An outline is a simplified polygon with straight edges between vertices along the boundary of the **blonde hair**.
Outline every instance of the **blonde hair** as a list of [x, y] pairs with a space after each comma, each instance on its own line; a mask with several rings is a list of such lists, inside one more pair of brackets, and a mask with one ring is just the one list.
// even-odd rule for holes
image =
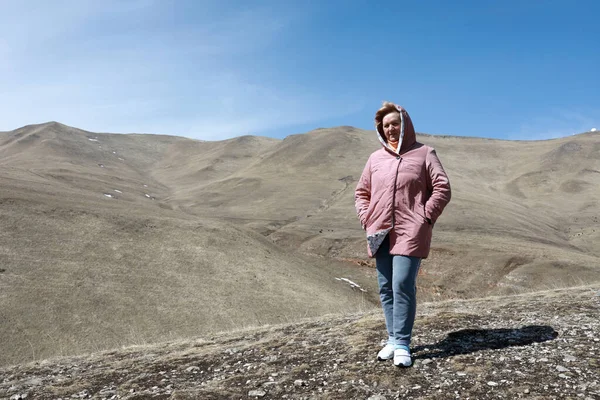
[[383, 133], [382, 124], [383, 119], [386, 115], [394, 112], [400, 114], [400, 110], [398, 106], [392, 102], [384, 101], [381, 108], [376, 112], [375, 117], [375, 124], [378, 132]]

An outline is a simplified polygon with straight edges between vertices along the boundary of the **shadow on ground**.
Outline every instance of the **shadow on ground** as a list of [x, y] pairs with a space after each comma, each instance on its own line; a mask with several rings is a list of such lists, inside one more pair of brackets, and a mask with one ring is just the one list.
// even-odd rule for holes
[[515, 329], [465, 329], [449, 333], [446, 338], [439, 342], [431, 345], [426, 345], [416, 346], [413, 351], [415, 359], [439, 358], [472, 353], [482, 350], [499, 349], [514, 346], [525, 346], [536, 342], [539, 343], [555, 339], [559, 335], [551, 326], [533, 325]]

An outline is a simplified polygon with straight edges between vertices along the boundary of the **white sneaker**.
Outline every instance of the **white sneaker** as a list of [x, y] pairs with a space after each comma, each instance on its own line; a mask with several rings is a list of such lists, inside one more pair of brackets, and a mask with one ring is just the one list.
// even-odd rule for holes
[[399, 348], [394, 351], [393, 356], [394, 361], [394, 365], [398, 367], [409, 367], [413, 364], [412, 363], [411, 355], [409, 350], [403, 348]]
[[377, 355], [377, 359], [380, 361], [389, 360], [393, 358], [394, 356], [394, 352], [395, 346], [392, 344], [386, 344], [379, 352]]

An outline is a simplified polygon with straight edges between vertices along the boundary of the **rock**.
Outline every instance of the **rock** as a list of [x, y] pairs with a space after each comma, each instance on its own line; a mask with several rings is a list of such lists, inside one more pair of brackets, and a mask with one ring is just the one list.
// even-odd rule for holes
[[[531, 297], [523, 296], [511, 297], [509, 305], [481, 300], [424, 304], [424, 317], [416, 328], [415, 365], [418, 369], [399, 372], [387, 363], [379, 363], [373, 359], [373, 339], [383, 331], [383, 318], [379, 313], [307, 322], [296, 325], [257, 330], [253, 340], [261, 344], [255, 345], [242, 340], [247, 333], [227, 333], [223, 339], [211, 339], [210, 346], [195, 349], [182, 342], [157, 347], [151, 358], [143, 349], [114, 350], [110, 353], [47, 361], [43, 364], [27, 364], [0, 368], [0, 400], [22, 400], [21, 394], [27, 393], [26, 400], [47, 398], [67, 400], [95, 398], [108, 400], [177, 397], [184, 393], [202, 392], [204, 398], [222, 398], [223, 390], [227, 390], [227, 398], [260, 400], [268, 398], [313, 400], [317, 398], [375, 400], [402, 398], [502, 398], [511, 399], [526, 398], [595, 399], [600, 389], [600, 380], [597, 373], [600, 364], [598, 343], [600, 298], [569, 290], [566, 297], [560, 292]], [[349, 335], [357, 346], [340, 358], [332, 351], [348, 345], [345, 339]], [[558, 337], [556, 332], [566, 332], [578, 330], [578, 336]], [[62, 392], [51, 392], [58, 387]]]
[[264, 397], [266, 394], [267, 393], [263, 390], [252, 390], [248, 392], [248, 396], [251, 397]]
[[38, 377], [34, 378], [32, 378], [27, 380], [23, 382], [23, 385], [26, 387], [37, 386], [41, 386], [43, 383], [42, 379]]

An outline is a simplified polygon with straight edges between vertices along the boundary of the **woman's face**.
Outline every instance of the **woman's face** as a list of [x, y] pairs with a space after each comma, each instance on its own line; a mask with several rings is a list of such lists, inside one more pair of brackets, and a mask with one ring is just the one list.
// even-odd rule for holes
[[401, 121], [399, 112], [393, 112], [384, 116], [382, 123], [383, 127], [384, 134], [388, 142], [395, 143], [399, 141]]

